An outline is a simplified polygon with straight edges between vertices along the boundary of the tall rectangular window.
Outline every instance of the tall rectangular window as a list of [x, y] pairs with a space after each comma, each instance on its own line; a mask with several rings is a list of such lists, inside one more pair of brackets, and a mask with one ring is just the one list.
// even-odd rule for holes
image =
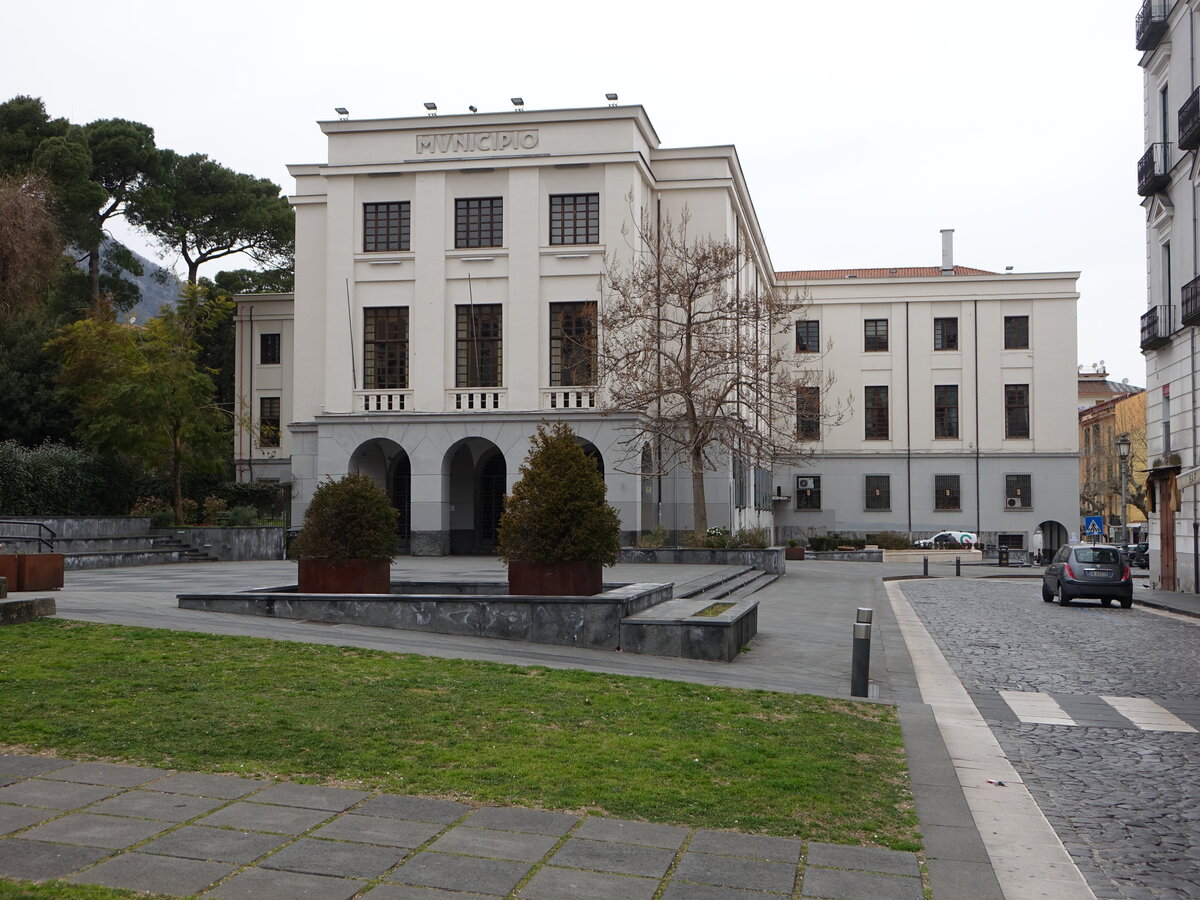
[[550, 245], [599, 244], [599, 193], [578, 194], [550, 195]]
[[880, 352], [888, 350], [888, 319], [865, 319], [864, 324], [864, 352]]
[[935, 491], [934, 506], [935, 510], [961, 510], [960, 476], [956, 474], [946, 474], [944, 475], [935, 475]]
[[597, 384], [597, 331], [596, 327], [597, 305], [595, 301], [550, 303], [550, 386], [591, 386]]
[[1004, 316], [1004, 349], [1029, 349], [1029, 316]]
[[821, 476], [796, 476], [796, 509], [801, 510], [821, 510]]
[[264, 365], [275, 364], [280, 364], [281, 358], [281, 337], [279, 333], [260, 333], [260, 355], [259, 362]]
[[1030, 437], [1029, 385], [1025, 384], [1006, 384], [1004, 388], [1005, 398], [1005, 437], [1011, 439], [1026, 439]]
[[456, 387], [499, 387], [502, 383], [502, 306], [498, 304], [477, 304], [473, 305], [461, 305], [456, 308]]
[[890, 475], [865, 475], [865, 489], [864, 506], [865, 510], [884, 511], [890, 510]]
[[281, 401], [279, 397], [260, 397], [258, 441], [258, 447], [273, 448], [280, 446], [281, 413]]
[[407, 388], [409, 323], [407, 307], [369, 307], [364, 310], [364, 388], [368, 390], [394, 390]]
[[498, 197], [456, 199], [455, 232], [455, 248], [465, 248], [501, 247], [503, 242], [503, 197]]
[[406, 251], [410, 249], [410, 203], [405, 201], [380, 203], [363, 203], [364, 221], [364, 252], [393, 251]]
[[805, 352], [810, 353], [820, 352], [820, 323], [816, 321], [802, 320], [795, 323], [795, 350], [799, 353]]
[[813, 386], [798, 386], [796, 393], [796, 429], [798, 439], [805, 441], [817, 441], [821, 438], [820, 395], [819, 387]]
[[889, 440], [888, 386], [866, 386], [864, 390], [865, 440]]
[[934, 385], [934, 438], [957, 439], [959, 435], [959, 404], [958, 385]]
[[940, 317], [934, 319], [934, 351], [947, 351], [958, 350], [958, 317]]
[[1025, 508], [1032, 507], [1032, 491], [1031, 486], [1032, 476], [1028, 474], [1006, 474], [1005, 479], [1005, 495], [1007, 508]]

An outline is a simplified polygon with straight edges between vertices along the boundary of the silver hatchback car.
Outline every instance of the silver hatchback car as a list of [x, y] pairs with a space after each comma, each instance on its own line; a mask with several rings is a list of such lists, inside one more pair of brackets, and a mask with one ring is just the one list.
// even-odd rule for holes
[[1092, 544], [1062, 545], [1043, 574], [1042, 597], [1045, 602], [1052, 602], [1057, 594], [1060, 605], [1065, 606], [1078, 599], [1099, 599], [1104, 606], [1110, 606], [1115, 599], [1126, 609], [1131, 608], [1133, 601], [1133, 583], [1131, 571], [1120, 548], [1114, 545]]

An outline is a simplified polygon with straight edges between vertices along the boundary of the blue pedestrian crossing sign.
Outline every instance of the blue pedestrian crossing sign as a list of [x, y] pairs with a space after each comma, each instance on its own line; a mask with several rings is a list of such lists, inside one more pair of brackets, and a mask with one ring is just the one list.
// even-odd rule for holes
[[1085, 516], [1085, 524], [1084, 533], [1089, 536], [1102, 536], [1104, 532], [1104, 517], [1100, 515], [1095, 516]]

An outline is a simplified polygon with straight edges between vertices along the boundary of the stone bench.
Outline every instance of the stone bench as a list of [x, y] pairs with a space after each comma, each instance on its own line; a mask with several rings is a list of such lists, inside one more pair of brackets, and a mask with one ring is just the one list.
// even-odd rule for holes
[[0, 626], [29, 622], [39, 617], [56, 615], [56, 605], [53, 597], [20, 598], [13, 598], [0, 600]]

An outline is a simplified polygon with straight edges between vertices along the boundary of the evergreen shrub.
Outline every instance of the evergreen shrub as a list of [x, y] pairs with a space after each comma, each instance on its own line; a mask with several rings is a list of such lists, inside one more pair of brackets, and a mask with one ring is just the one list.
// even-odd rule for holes
[[305, 514], [303, 527], [291, 546], [289, 555], [295, 559], [363, 560], [393, 560], [398, 553], [397, 514], [385, 491], [367, 476], [351, 474], [337, 480], [326, 481], [317, 488]]

